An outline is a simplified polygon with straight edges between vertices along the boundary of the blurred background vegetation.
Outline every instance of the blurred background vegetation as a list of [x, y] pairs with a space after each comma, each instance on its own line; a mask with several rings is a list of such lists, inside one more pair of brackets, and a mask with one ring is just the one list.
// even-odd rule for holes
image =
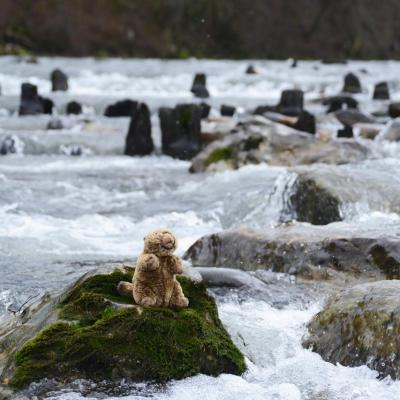
[[334, 61], [346, 58], [377, 59], [400, 58], [400, 0], [395, 0], [0, 0], [0, 54], [34, 54], [105, 57], [109, 56], [178, 58], [197, 57], [220, 58], [319, 58]]

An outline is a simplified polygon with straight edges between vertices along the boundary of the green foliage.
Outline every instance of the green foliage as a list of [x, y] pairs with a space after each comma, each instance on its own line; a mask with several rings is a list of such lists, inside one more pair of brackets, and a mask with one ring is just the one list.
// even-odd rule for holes
[[[46, 377], [70, 380], [80, 377], [95, 379], [104, 379], [128, 377], [134, 380], [151, 380], [162, 382], [172, 379], [178, 379], [200, 373], [215, 375], [222, 373], [241, 374], [245, 369], [245, 363], [242, 355], [233, 343], [220, 321], [214, 299], [207, 294], [206, 287], [203, 283], [195, 283], [185, 278], [179, 278], [184, 292], [190, 302], [190, 307], [185, 309], [127, 307], [123, 304], [134, 301], [117, 295], [116, 286], [120, 280], [129, 281], [133, 274], [116, 271], [108, 275], [97, 275], [89, 278], [82, 282], [69, 293], [60, 305], [60, 317], [64, 319], [50, 326], [25, 344], [16, 354], [16, 370], [12, 383], [14, 387], [21, 388], [32, 382]], [[113, 308], [115, 299], [122, 304], [123, 308]]]

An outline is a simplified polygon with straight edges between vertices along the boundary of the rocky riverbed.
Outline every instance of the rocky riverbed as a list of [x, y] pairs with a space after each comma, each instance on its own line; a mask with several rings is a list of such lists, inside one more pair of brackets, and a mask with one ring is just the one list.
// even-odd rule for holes
[[[116, 375], [100, 382], [78, 369], [73, 380], [63, 381], [59, 373], [37, 378], [17, 396], [59, 399], [126, 397], [130, 399], [237, 398], [296, 400], [301, 399], [399, 399], [398, 363], [386, 346], [373, 345], [382, 340], [382, 333], [369, 319], [374, 312], [396, 333], [395, 300], [388, 296], [400, 274], [399, 244], [400, 213], [398, 170], [400, 166], [396, 104], [400, 97], [397, 62], [351, 62], [342, 65], [300, 61], [295, 69], [287, 62], [184, 61], [39, 58], [37, 65], [12, 57], [0, 58], [0, 218], [0, 321], [3, 330], [31, 315], [27, 307], [65, 289], [84, 274], [106, 264], [132, 263], [141, 250], [144, 234], [163, 225], [171, 228], [180, 239], [178, 253], [186, 258], [185, 265], [199, 268], [191, 276], [204, 280], [216, 301], [220, 320], [235, 345], [245, 357], [246, 371], [240, 375], [225, 373], [216, 376], [203, 368], [194, 368], [194, 374], [169, 376], [183, 379], [160, 383], [142, 376], [139, 382]], [[37, 85], [37, 93], [29, 87], [28, 105], [40, 110], [42, 114], [19, 116], [21, 83]], [[68, 77], [68, 86], [60, 80], [60, 90], [53, 92], [49, 73], [59, 67]], [[373, 99], [375, 85], [384, 76], [387, 81], [391, 99]], [[206, 73], [207, 94], [203, 89], [191, 84], [195, 73]], [[360, 80], [347, 79], [349, 93], [342, 94], [345, 75], [351, 72]], [[54, 102], [52, 114], [44, 114], [45, 98]], [[250, 62], [259, 73], [244, 74]], [[49, 312], [43, 327], [56, 321]], [[170, 127], [176, 120], [180, 125], [179, 135]], [[321, 329], [333, 339], [324, 343]], [[347, 319], [337, 318], [345, 306]], [[2, 348], [0, 365], [7, 361]], [[332, 318], [328, 331], [323, 321]], [[191, 107], [175, 107], [182, 103], [192, 103]], [[345, 353], [347, 342], [354, 351]], [[328, 348], [333, 342], [339, 350]], [[236, 372], [223, 368], [217, 372]], [[337, 335], [340, 329], [349, 335]]]

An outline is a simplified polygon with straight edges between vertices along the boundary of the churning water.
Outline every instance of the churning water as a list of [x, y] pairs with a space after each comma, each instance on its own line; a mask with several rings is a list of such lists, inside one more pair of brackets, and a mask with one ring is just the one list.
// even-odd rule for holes
[[[254, 62], [260, 71], [260, 75], [250, 76], [243, 74], [248, 62], [224, 61], [97, 60], [90, 59], [40, 58], [38, 64], [19, 63], [14, 57], [2, 57], [0, 61], [0, 138], [12, 134], [18, 142], [18, 153], [0, 158], [0, 319], [7, 316], [6, 308], [12, 302], [20, 304], [30, 295], [61, 287], [97, 264], [109, 261], [132, 261], [141, 250], [143, 235], [156, 228], [168, 225], [180, 238], [179, 254], [202, 235], [241, 225], [261, 229], [272, 229], [279, 223], [287, 205], [286, 200], [295, 176], [285, 168], [262, 165], [211, 175], [193, 175], [188, 173], [189, 163], [158, 155], [132, 158], [122, 156], [125, 136], [129, 122], [127, 118], [107, 119], [101, 116], [104, 106], [124, 97], [146, 101], [152, 110], [155, 142], [160, 144], [156, 110], [161, 105], [171, 105], [184, 101], [193, 101], [189, 90], [194, 72], [207, 72], [213, 110], [223, 103], [240, 106], [243, 113], [260, 104], [276, 103], [282, 89], [296, 87], [304, 89], [309, 110], [321, 111], [312, 100], [324, 94], [336, 94], [341, 88], [343, 75], [349, 71], [358, 72], [365, 90], [357, 96], [362, 110], [371, 111], [387, 106], [385, 102], [373, 103], [370, 99], [374, 83], [383, 77], [390, 82], [393, 100], [400, 99], [399, 62], [352, 62], [346, 65], [323, 65], [318, 62], [301, 62], [294, 70], [285, 62]], [[299, 289], [288, 277], [282, 276], [274, 284], [266, 285], [264, 289], [271, 299], [283, 279], [286, 302], [282, 307], [255, 292], [239, 293], [235, 290], [217, 294], [221, 319], [247, 358], [248, 370], [242, 377], [224, 375], [217, 377], [197, 376], [160, 387], [122, 383], [120, 392], [78, 381], [70, 387], [48, 390], [38, 389], [41, 397], [51, 399], [110, 398], [117, 394], [129, 399], [174, 399], [331, 400], [400, 399], [400, 384], [389, 379], [378, 381], [375, 372], [365, 367], [347, 368], [326, 363], [316, 354], [302, 348], [300, 339], [305, 333], [305, 324], [321, 308], [324, 298], [298, 294]], [[49, 116], [21, 117], [16, 116], [20, 84], [26, 81], [37, 84], [41, 95], [52, 97], [60, 113], [69, 100], [78, 100], [84, 104], [84, 116], [60, 116], [64, 126], [62, 130], [46, 130]], [[360, 230], [400, 232], [400, 216], [392, 211], [367, 204], [368, 187], [357, 202], [343, 208], [344, 221], [326, 228], [356, 232]], [[355, 175], [365, 169], [378, 180], [383, 172], [396, 177], [400, 168], [399, 147], [392, 143], [381, 146], [385, 157], [345, 167]], [[70, 91], [50, 94], [49, 72], [57, 66], [69, 75]], [[70, 155], [74, 145], [83, 148], [83, 155], [77, 158]]]

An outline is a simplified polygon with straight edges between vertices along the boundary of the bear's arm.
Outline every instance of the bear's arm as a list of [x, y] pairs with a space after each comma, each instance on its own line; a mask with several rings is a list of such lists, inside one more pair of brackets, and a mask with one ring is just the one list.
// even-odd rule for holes
[[182, 264], [180, 257], [173, 255], [171, 257], [170, 268], [171, 272], [175, 274], [181, 274], [183, 273]]
[[157, 270], [160, 266], [158, 258], [153, 254], [142, 254], [138, 259], [136, 267], [137, 268], [144, 272], [149, 272]]

